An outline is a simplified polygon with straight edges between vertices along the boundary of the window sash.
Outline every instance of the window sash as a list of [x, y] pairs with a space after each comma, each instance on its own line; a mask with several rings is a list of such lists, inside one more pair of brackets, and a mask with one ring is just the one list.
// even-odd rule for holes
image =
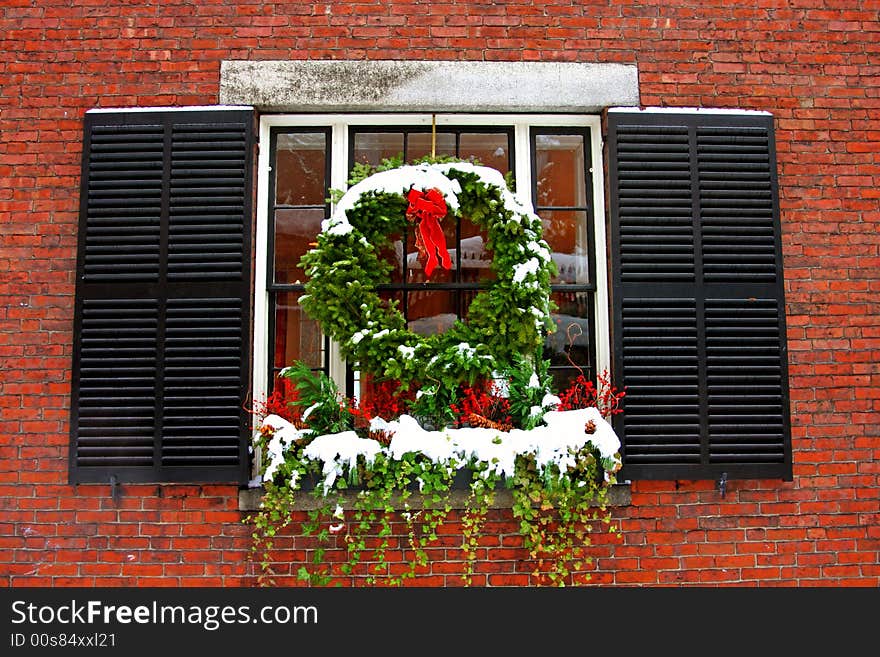
[[[260, 124], [260, 143], [268, 144], [272, 128], [327, 128], [331, 131], [330, 154], [331, 164], [330, 187], [344, 190], [346, 186], [350, 148], [350, 132], [353, 127], [414, 126], [424, 131], [430, 131], [433, 119], [439, 131], [452, 126], [465, 132], [489, 125], [496, 130], [512, 130], [515, 150], [519, 153], [530, 153], [530, 129], [585, 129], [589, 137], [585, 143], [586, 157], [592, 163], [589, 170], [590, 200], [593, 211], [593, 235], [592, 260], [598, 265], [590, 284], [576, 291], [592, 292], [593, 332], [596, 371], [610, 369], [610, 353], [608, 317], [608, 295], [604, 263], [606, 259], [601, 127], [600, 118], [594, 115], [448, 114], [406, 114], [384, 115], [379, 114], [283, 115], [263, 115]], [[267, 370], [270, 359], [269, 326], [271, 294], [282, 289], [302, 289], [288, 286], [267, 286], [269, 256], [267, 238], [270, 228], [268, 180], [271, 172], [270, 148], [262, 148], [259, 155], [257, 231], [256, 246], [254, 352], [254, 398], [265, 397], [270, 376]], [[345, 366], [339, 357], [337, 345], [331, 341], [328, 351], [330, 375], [343, 390], [346, 383]], [[514, 174], [519, 189], [532, 189], [531, 157], [518, 157], [514, 163]]]

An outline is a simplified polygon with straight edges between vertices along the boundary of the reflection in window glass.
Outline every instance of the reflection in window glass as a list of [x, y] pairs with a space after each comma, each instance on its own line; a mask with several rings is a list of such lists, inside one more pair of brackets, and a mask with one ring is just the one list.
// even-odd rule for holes
[[297, 292], [283, 292], [276, 295], [274, 326], [274, 347], [273, 368], [275, 372], [299, 359], [315, 369], [324, 367], [324, 338], [318, 323], [308, 317], [298, 305], [297, 300], [301, 293]]
[[555, 210], [539, 209], [538, 214], [543, 219], [544, 237], [550, 247], [558, 272], [551, 282], [555, 284], [589, 284], [589, 242], [587, 232], [587, 212], [579, 210]]
[[[431, 133], [417, 133], [415, 132], [408, 135], [407, 146], [406, 161], [411, 162], [420, 158], [431, 155], [432, 137]], [[455, 155], [455, 134], [439, 132], [436, 135], [435, 156], [451, 156]]]
[[374, 132], [359, 132], [354, 135], [354, 162], [376, 166], [384, 159], [402, 156], [404, 149], [404, 136], [400, 133]]
[[460, 138], [459, 149], [465, 158], [474, 158], [484, 165], [497, 169], [504, 175], [510, 170], [509, 155], [508, 135], [504, 133], [461, 133]]
[[321, 223], [325, 216], [325, 209], [321, 208], [297, 208], [276, 210], [274, 226], [274, 282], [280, 284], [304, 284], [306, 277], [299, 264], [302, 257], [309, 249], [309, 244], [314, 242], [320, 230]]
[[556, 207], [583, 208], [587, 205], [585, 178], [584, 139], [582, 135], [538, 134], [535, 138], [536, 204], [540, 207]]
[[270, 219], [269, 287], [271, 359], [270, 387], [277, 390], [288, 385], [277, 379], [278, 371], [297, 360], [305, 362], [313, 369], [327, 371], [329, 363], [327, 342], [318, 325], [304, 314], [297, 303], [306, 275], [298, 264], [320, 231], [321, 222], [327, 215], [329, 151], [329, 131], [322, 128], [278, 131], [273, 137], [274, 158], [270, 166], [274, 187], [270, 192], [268, 215]]
[[275, 205], [296, 206], [325, 204], [326, 140], [326, 135], [322, 133], [287, 133], [279, 135], [276, 148], [275, 176]]
[[407, 298], [407, 310], [408, 328], [414, 332], [423, 335], [430, 335], [444, 332], [449, 329], [457, 318], [457, 293], [452, 291], [422, 290], [409, 292]]
[[595, 376], [594, 367], [595, 338], [592, 328], [594, 324], [593, 294], [587, 292], [561, 292], [558, 287], [551, 297], [557, 308], [551, 316], [556, 329], [548, 335], [544, 347], [544, 357], [550, 361], [550, 370], [558, 390], [564, 390], [577, 375], [582, 374], [589, 380]]

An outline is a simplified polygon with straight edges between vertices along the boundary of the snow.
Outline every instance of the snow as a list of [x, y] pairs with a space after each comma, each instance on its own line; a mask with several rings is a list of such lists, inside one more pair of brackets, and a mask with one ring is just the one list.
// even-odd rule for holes
[[531, 241], [526, 246], [527, 249], [546, 262], [551, 259], [551, 254], [549, 248], [543, 243], [539, 243], [535, 241]]
[[322, 231], [345, 230], [335, 227], [348, 225], [347, 211], [353, 208], [361, 196], [369, 192], [380, 193], [406, 194], [411, 187], [423, 191], [436, 187], [444, 196], [447, 206], [454, 210], [459, 208], [457, 194], [462, 191], [458, 181], [449, 179], [440, 168], [433, 165], [407, 165], [393, 169], [376, 173], [352, 186], [337, 203], [332, 217], [322, 223]]
[[372, 462], [377, 454], [382, 450], [382, 445], [373, 439], [361, 438], [353, 431], [344, 432], [317, 436], [303, 451], [304, 456], [309, 459], [322, 462], [322, 473], [324, 477], [323, 485], [325, 494], [329, 491], [338, 476], [343, 474], [346, 466], [351, 469], [356, 468], [358, 457], [363, 456], [368, 464]]
[[[435, 187], [442, 193], [449, 208], [454, 211], [459, 209], [458, 195], [462, 190], [458, 181], [448, 177], [450, 171], [454, 169], [462, 172], [475, 174], [484, 185], [499, 188], [504, 208], [512, 213], [526, 216], [531, 220], [540, 221], [530, 202], [521, 199], [508, 189], [504, 176], [496, 169], [464, 162], [452, 163], [407, 165], [376, 173], [357, 183], [348, 190], [337, 203], [331, 217], [322, 221], [321, 228], [323, 233], [342, 236], [353, 230], [346, 213], [353, 208], [361, 197], [369, 192], [378, 193], [405, 194], [412, 188], [424, 191]], [[534, 254], [544, 257], [543, 249], [538, 245], [539, 249], [534, 250]]]
[[540, 221], [540, 219], [534, 212], [532, 205], [528, 202], [521, 199], [508, 189], [504, 176], [496, 169], [465, 162], [456, 162], [433, 165], [446, 173], [453, 169], [464, 172], [476, 174], [483, 184], [496, 187], [500, 190], [502, 199], [505, 209], [515, 214], [525, 215], [531, 219]]
[[306, 429], [301, 430], [296, 428], [293, 424], [278, 415], [270, 414], [263, 421], [262, 426], [273, 429], [273, 434], [267, 445], [267, 453], [268, 463], [264, 475], [264, 479], [271, 479], [277, 469], [284, 461], [284, 452], [296, 441], [312, 432]]
[[545, 408], [557, 407], [562, 403], [559, 397], [551, 393], [547, 393], [542, 399], [541, 406]]
[[[303, 451], [304, 457], [322, 462], [323, 484], [325, 495], [346, 469], [356, 467], [358, 457], [363, 456], [369, 465], [380, 452], [397, 461], [410, 453], [422, 454], [435, 463], [454, 469], [464, 466], [472, 459], [484, 465], [483, 472], [492, 472], [502, 477], [513, 477], [518, 454], [533, 454], [539, 467], [542, 471], [554, 464], [562, 472], [576, 465], [576, 452], [589, 444], [596, 448], [602, 458], [617, 461], [620, 442], [612, 427], [594, 406], [570, 411], [548, 411], [543, 413], [543, 424], [529, 430], [514, 429], [506, 432], [487, 428], [448, 428], [437, 431], [425, 430], [414, 417], [405, 414], [392, 421], [374, 417], [370, 424], [371, 430], [384, 432], [392, 438], [387, 447], [370, 438], [361, 438], [352, 431], [317, 436]], [[284, 457], [278, 450], [270, 448], [270, 463], [265, 476], [268, 480]], [[271, 415], [263, 423], [284, 428], [284, 420]], [[549, 394], [541, 401], [545, 408], [558, 404], [558, 398]], [[587, 422], [595, 424], [595, 430], [591, 435], [585, 432]], [[289, 432], [278, 444], [290, 444]], [[540, 407], [532, 407], [536, 416], [543, 412]]]
[[514, 275], [512, 279], [514, 283], [522, 283], [529, 274], [533, 275], [538, 271], [540, 264], [537, 258], [531, 258], [524, 263], [518, 263], [513, 266]]
[[461, 342], [456, 346], [459, 355], [463, 356], [467, 358], [473, 358], [476, 354], [476, 349], [472, 347], [466, 342]]

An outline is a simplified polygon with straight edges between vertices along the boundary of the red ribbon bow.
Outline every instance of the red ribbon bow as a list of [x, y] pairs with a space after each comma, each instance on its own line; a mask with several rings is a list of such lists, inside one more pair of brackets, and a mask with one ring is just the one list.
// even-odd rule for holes
[[439, 222], [447, 213], [447, 205], [441, 192], [434, 187], [423, 192], [414, 188], [409, 191], [407, 198], [409, 205], [406, 212], [407, 219], [411, 221], [418, 221], [416, 237], [416, 245], [422, 255], [426, 257], [425, 272], [426, 277], [430, 277], [439, 262], [445, 269], [451, 269], [451, 259], [446, 247], [444, 234]]

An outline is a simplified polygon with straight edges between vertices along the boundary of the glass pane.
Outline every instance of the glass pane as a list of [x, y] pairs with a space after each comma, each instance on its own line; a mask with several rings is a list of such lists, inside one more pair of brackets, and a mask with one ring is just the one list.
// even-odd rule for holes
[[414, 283], [428, 282], [433, 283], [450, 282], [454, 280], [454, 271], [456, 264], [454, 259], [455, 253], [455, 245], [456, 223], [454, 219], [448, 217], [440, 221], [445, 239], [446, 250], [449, 254], [451, 269], [446, 269], [442, 266], [439, 255], [435, 253], [437, 262], [430, 277], [425, 277], [425, 267], [427, 263], [427, 250], [424, 255], [416, 246], [416, 234], [417, 230], [413, 224], [407, 235], [407, 271], [409, 282]]
[[325, 217], [325, 210], [321, 209], [285, 209], [276, 211], [274, 225], [274, 282], [281, 284], [300, 284], [305, 282], [306, 276], [299, 264], [301, 258], [311, 247], [320, 231], [321, 222]]
[[558, 307], [552, 316], [556, 330], [547, 336], [545, 343], [545, 357], [549, 359], [552, 365], [559, 365], [577, 367], [588, 367], [592, 361], [590, 342], [592, 327], [592, 293], [572, 293], [554, 292], [552, 298]]
[[[432, 133], [409, 133], [408, 138], [406, 158], [407, 162], [411, 162], [419, 158], [431, 155]], [[443, 155], [447, 156], [451, 156], [455, 154], [455, 135], [451, 133], [446, 133], [438, 132], [436, 136], [435, 155], [439, 156]]]
[[404, 138], [402, 133], [360, 132], [354, 135], [354, 162], [375, 165], [379, 165], [382, 159], [395, 157], [403, 155]]
[[550, 135], [544, 134], [535, 136], [536, 178], [536, 205], [540, 207], [548, 206], [565, 207], [587, 207], [586, 190], [584, 140], [582, 135]]
[[308, 317], [302, 310], [296, 301], [302, 292], [284, 292], [275, 294], [275, 330], [273, 360], [273, 366], [277, 369], [285, 367], [297, 360], [307, 363], [311, 368], [324, 368], [324, 340], [318, 323]]
[[586, 367], [581, 369], [566, 367], [555, 368], [551, 367], [549, 372], [552, 378], [555, 391], [559, 394], [564, 393], [575, 381], [578, 376], [582, 375], [589, 380], [593, 380], [594, 375], [591, 369]]
[[276, 175], [275, 204], [280, 205], [324, 205], [326, 196], [326, 137], [324, 133], [294, 133], [277, 135], [275, 171]]
[[429, 335], [444, 332], [451, 327], [457, 317], [456, 293], [452, 291], [408, 291], [408, 325], [409, 329], [421, 335]]
[[468, 283], [475, 283], [496, 278], [495, 272], [491, 270], [492, 254], [486, 247], [487, 239], [486, 231], [464, 219], [461, 223], [461, 282]]
[[587, 227], [587, 215], [586, 211], [562, 210], [541, 210], [537, 212], [543, 221], [544, 238], [550, 247], [553, 259], [557, 266], [558, 274], [552, 279], [552, 284], [589, 284], [589, 264], [590, 260]]
[[474, 157], [484, 165], [497, 169], [502, 173], [509, 172], [510, 158], [509, 138], [507, 133], [461, 133], [459, 143], [459, 157], [466, 159]]

